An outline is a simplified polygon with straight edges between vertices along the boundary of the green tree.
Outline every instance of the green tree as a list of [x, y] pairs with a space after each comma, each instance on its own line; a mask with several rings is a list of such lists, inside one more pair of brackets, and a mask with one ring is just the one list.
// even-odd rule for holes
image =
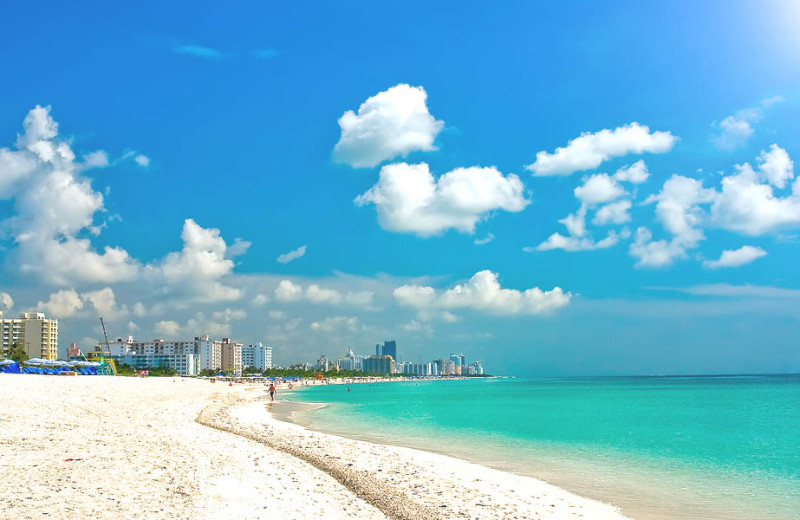
[[8, 353], [8, 358], [20, 363], [21, 363], [29, 359], [27, 353], [23, 347], [18, 342], [14, 342], [11, 347]]

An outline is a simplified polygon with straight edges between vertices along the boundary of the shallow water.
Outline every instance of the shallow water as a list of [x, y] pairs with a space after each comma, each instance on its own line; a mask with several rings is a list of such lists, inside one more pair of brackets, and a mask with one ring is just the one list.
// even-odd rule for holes
[[292, 393], [289, 399], [330, 403], [324, 407], [293, 414], [293, 420], [314, 429], [375, 441], [445, 453], [524, 475], [537, 477], [575, 492], [619, 506], [632, 517], [642, 519], [796, 519], [800, 506], [800, 376], [743, 376], [737, 377], [696, 377], [541, 379], [485, 379], [458, 381], [430, 381], [352, 385], [349, 393], [345, 385], [314, 387]]

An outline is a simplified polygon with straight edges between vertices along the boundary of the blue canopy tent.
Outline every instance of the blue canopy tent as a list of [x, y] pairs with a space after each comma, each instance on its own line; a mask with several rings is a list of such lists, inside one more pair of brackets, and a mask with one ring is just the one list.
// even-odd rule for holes
[[17, 374], [21, 373], [20, 367], [19, 363], [9, 359], [5, 359], [0, 362], [0, 373], [4, 373]]

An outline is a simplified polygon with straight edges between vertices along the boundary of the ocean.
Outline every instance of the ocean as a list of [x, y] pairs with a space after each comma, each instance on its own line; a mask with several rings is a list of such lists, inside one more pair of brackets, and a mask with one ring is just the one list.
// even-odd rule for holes
[[800, 376], [641, 377], [508, 379], [502, 378], [362, 384], [320, 386], [282, 394], [280, 398], [327, 405], [304, 408], [290, 419], [315, 430], [382, 443], [406, 446], [450, 455], [514, 473], [538, 478], [579, 494], [616, 505], [633, 518], [644, 520], [688, 519], [741, 520], [797, 520], [800, 516]]

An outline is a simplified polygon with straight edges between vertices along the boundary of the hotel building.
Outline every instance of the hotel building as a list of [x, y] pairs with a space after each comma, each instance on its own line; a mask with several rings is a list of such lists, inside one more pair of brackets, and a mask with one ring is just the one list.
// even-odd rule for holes
[[272, 347], [264, 345], [260, 342], [248, 345], [242, 347], [242, 363], [243, 367], [253, 367], [260, 370], [272, 369]]
[[1, 354], [5, 357], [16, 342], [24, 348], [29, 358], [40, 358], [55, 361], [58, 357], [58, 320], [48, 318], [41, 312], [23, 312], [19, 318], [4, 318], [0, 310], [0, 335], [2, 343]]

